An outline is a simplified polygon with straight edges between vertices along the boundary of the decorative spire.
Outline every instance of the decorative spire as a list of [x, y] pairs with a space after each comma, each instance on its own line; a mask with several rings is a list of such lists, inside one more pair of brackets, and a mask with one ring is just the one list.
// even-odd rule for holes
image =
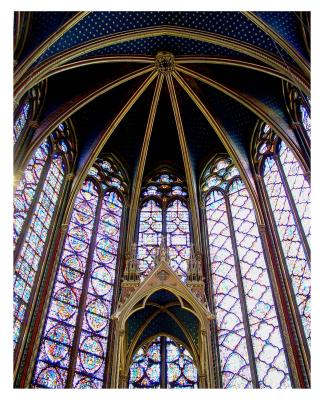
[[131, 251], [126, 254], [126, 263], [121, 285], [121, 291], [119, 300], [119, 304], [124, 304], [126, 300], [127, 300], [140, 284], [139, 262], [136, 258], [136, 253], [137, 248], [134, 242], [131, 247]]
[[187, 274], [187, 278], [188, 282], [199, 282], [203, 281], [202, 268], [202, 257], [200, 252], [196, 251], [195, 251], [193, 243], [191, 246], [190, 253], [190, 258], [188, 262]]
[[131, 247], [131, 251], [126, 255], [126, 264], [124, 272], [123, 281], [124, 282], [139, 282], [139, 274], [140, 276], [139, 269], [139, 262], [136, 257], [137, 248], [136, 247], [136, 243], [133, 243]]
[[199, 300], [201, 302], [207, 307], [208, 307], [205, 293], [205, 289], [204, 280], [202, 272], [202, 256], [200, 252], [195, 250], [194, 245], [191, 245], [190, 258], [188, 262], [187, 276], [187, 280], [186, 285], [191, 291]]
[[162, 238], [160, 246], [157, 248], [154, 259], [154, 266], [157, 267], [162, 263], [170, 264], [170, 259], [168, 251], [166, 244], [166, 237], [164, 236], [162, 236]]

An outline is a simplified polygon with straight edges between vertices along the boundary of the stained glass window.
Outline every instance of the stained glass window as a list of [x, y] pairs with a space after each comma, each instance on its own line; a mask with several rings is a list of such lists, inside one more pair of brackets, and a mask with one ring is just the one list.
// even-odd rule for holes
[[[139, 348], [133, 357], [129, 375], [129, 388], [170, 388], [189, 389], [198, 387], [197, 369], [189, 352], [186, 348], [167, 337], [162, 336], [155, 339]], [[163, 370], [165, 374], [163, 377]]]
[[[114, 287], [115, 273], [117, 264], [121, 221], [123, 210], [123, 197], [112, 185], [107, 184], [110, 172], [103, 167], [103, 161], [99, 159], [89, 172], [89, 174], [76, 198], [57, 273], [44, 326], [33, 378], [33, 387], [62, 388], [66, 387], [83, 388], [101, 388], [103, 384], [109, 331], [109, 325]], [[96, 174], [92, 173], [95, 168]]]
[[310, 115], [306, 108], [303, 104], [300, 104], [301, 121], [304, 128], [309, 137], [310, 139], [311, 137], [311, 120]]
[[169, 248], [169, 253], [171, 261], [171, 266], [177, 274], [184, 279], [186, 277], [187, 261], [190, 256], [190, 241], [189, 218], [189, 213], [186, 204], [180, 200], [176, 200], [170, 204], [166, 210], [167, 245]]
[[252, 202], [238, 171], [229, 158], [214, 161], [204, 175], [202, 189], [206, 207], [207, 226], [211, 266], [213, 295], [216, 313], [217, 329], [223, 388], [249, 388], [253, 387], [270, 388], [285, 388], [291, 386], [287, 363], [267, 266], [265, 260]]
[[14, 197], [14, 232], [13, 237], [15, 246], [20, 234], [30, 206], [40, 183], [40, 179], [48, 154], [48, 145], [45, 141], [35, 152], [29, 162], [20, 181], [17, 186]]
[[[31, 301], [33, 289], [40, 273], [39, 269], [46, 244], [48, 234], [62, 188], [66, 169], [66, 160], [60, 150], [53, 150], [56, 139], [54, 132], [34, 153], [30, 160], [16, 189], [14, 199], [14, 244], [15, 248], [14, 259], [14, 345], [15, 348], [21, 334], [21, 328], [29, 305]], [[62, 137], [67, 135], [62, 131]]]
[[152, 270], [153, 266], [155, 251], [161, 241], [162, 229], [162, 209], [159, 203], [152, 199], [144, 203], [141, 209], [138, 239], [138, 253], [137, 257], [139, 261], [139, 266], [142, 277], [147, 275]]
[[133, 357], [132, 362], [130, 369], [129, 388], [161, 388], [161, 338], [157, 336], [156, 340], [155, 340], [147, 345], [140, 348]]
[[304, 175], [303, 171], [293, 154], [283, 141], [281, 141], [279, 147], [279, 159], [286, 177], [288, 183], [289, 189], [291, 192], [303, 229], [308, 241], [310, 242], [311, 233], [310, 204], [310, 186]]
[[304, 95], [298, 88], [287, 83], [286, 85], [286, 101], [287, 107], [290, 113], [290, 118], [298, 138], [303, 137], [308, 142], [311, 138], [311, 103], [310, 98]]
[[14, 342], [16, 343], [19, 337], [20, 329], [30, 297], [31, 292], [44, 248], [50, 225], [63, 181], [64, 175], [64, 170], [62, 158], [58, 157], [52, 161], [29, 226], [26, 234], [24, 243], [19, 254], [15, 267], [14, 284]]
[[191, 355], [187, 349], [181, 345], [177, 345], [172, 339], [166, 337], [166, 354], [167, 388], [189, 389], [198, 388], [198, 382], [197, 369], [194, 363]]
[[258, 142], [262, 141], [260, 134], [271, 143], [266, 153], [258, 158], [263, 180], [268, 197], [279, 236], [282, 251], [284, 256], [288, 274], [291, 280], [292, 293], [295, 297], [302, 324], [309, 347], [311, 342], [310, 299], [311, 278], [310, 265], [310, 241], [311, 235], [310, 212], [310, 186], [300, 165], [293, 153], [284, 142], [271, 133], [271, 129], [267, 129], [267, 135], [263, 134], [266, 125], [261, 125]]
[[19, 111], [19, 113], [14, 123], [13, 138], [15, 144], [18, 139], [25, 126], [29, 116], [30, 108], [30, 104], [27, 100], [21, 107]]
[[184, 281], [186, 277], [187, 263], [190, 256], [190, 245], [191, 241], [190, 232], [190, 221], [188, 207], [188, 195], [187, 190], [183, 182], [177, 177], [164, 170], [163, 172], [149, 180], [142, 192], [142, 204], [139, 217], [138, 246], [138, 252], [137, 256], [140, 262], [140, 268], [142, 279], [152, 270], [155, 252], [161, 241], [162, 235], [166, 236], [172, 267]]

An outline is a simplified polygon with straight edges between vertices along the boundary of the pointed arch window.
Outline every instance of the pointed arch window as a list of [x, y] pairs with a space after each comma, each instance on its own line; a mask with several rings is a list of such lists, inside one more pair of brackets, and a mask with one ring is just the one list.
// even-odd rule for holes
[[14, 124], [13, 135], [14, 143], [16, 143], [21, 134], [25, 127], [30, 115], [31, 111], [31, 107], [30, 103], [27, 99], [20, 107], [18, 111], [17, 117], [15, 119]]
[[182, 180], [167, 171], [161, 171], [161, 173], [150, 179], [145, 187], [142, 191], [142, 198], [139, 217], [138, 240], [138, 256], [142, 279], [152, 270], [154, 263], [154, 256], [156, 248], [161, 242], [162, 235], [166, 236], [172, 267], [179, 275], [181, 279], [185, 280], [187, 268], [187, 262], [190, 256], [191, 233], [190, 229], [190, 218], [188, 208], [188, 195], [187, 190]]
[[91, 169], [76, 199], [60, 259], [47, 313], [33, 376], [33, 387], [62, 388], [66, 387], [81, 388], [101, 388], [103, 384], [109, 332], [109, 321], [113, 298], [115, 277], [120, 244], [120, 230], [122, 221], [126, 188], [125, 178], [117, 164], [112, 161], [99, 159]]
[[295, 299], [303, 330], [309, 346], [311, 341], [310, 300], [310, 281], [311, 277], [310, 264], [310, 240], [311, 236], [310, 203], [310, 186], [305, 176], [303, 169], [293, 153], [285, 143], [274, 134], [269, 126], [261, 123], [258, 133], [256, 151], [256, 160], [258, 171], [262, 176], [265, 190], [269, 201], [279, 240], [281, 251], [284, 257], [286, 270], [292, 295]]
[[177, 343], [169, 337], [161, 336], [150, 342], [145, 344], [139, 348], [133, 357], [129, 375], [129, 389], [138, 388], [146, 389], [155, 388], [190, 389], [198, 388], [198, 381], [197, 370], [190, 352], [182, 345]]
[[229, 157], [218, 157], [212, 162], [203, 175], [202, 192], [206, 214], [212, 281], [213, 297], [216, 314], [216, 320], [222, 382], [223, 388], [250, 388], [254, 387], [273, 388], [283, 388], [291, 386], [285, 351], [267, 265], [265, 259], [252, 201], [237, 169]]
[[22, 327], [26, 317], [26, 312], [31, 302], [40, 273], [40, 267], [44, 259], [48, 235], [52, 225], [59, 200], [62, 193], [64, 180], [70, 168], [73, 156], [72, 145], [68, 128], [64, 123], [62, 129], [58, 129], [46, 140], [36, 150], [30, 160], [16, 189], [14, 197], [14, 303], [14, 348], [21, 335]]
[[[301, 103], [299, 107], [301, 118], [302, 125], [308, 136], [311, 140], [311, 123], [310, 110], [305, 103]], [[308, 103], [310, 106], [310, 101], [308, 98]]]
[[[21, 101], [16, 109], [14, 114], [13, 129], [13, 140], [15, 145], [19, 141], [20, 143], [25, 140], [27, 134], [30, 128], [30, 123], [37, 118], [40, 110], [40, 106], [45, 94], [46, 88], [46, 83], [47, 82], [43, 81], [28, 91]], [[28, 142], [29, 145], [29, 139]]]
[[295, 128], [297, 132], [297, 137], [298, 139], [301, 135], [308, 143], [311, 139], [311, 104], [310, 99], [306, 96], [297, 88], [288, 83], [284, 84], [284, 91], [287, 107], [291, 120], [292, 124]]

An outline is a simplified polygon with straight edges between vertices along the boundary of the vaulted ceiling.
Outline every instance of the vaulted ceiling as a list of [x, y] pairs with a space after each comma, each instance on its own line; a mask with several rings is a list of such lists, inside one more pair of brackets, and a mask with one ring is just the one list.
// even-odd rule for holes
[[[17, 104], [27, 91], [41, 82], [45, 82], [45, 95], [38, 121], [38, 125], [24, 159], [28, 160], [34, 148], [60, 123], [69, 118], [76, 132], [78, 149], [76, 168], [76, 181], [84, 178], [88, 168], [101, 151], [113, 152], [123, 162], [131, 180], [141, 179], [160, 163], [170, 163], [186, 176], [191, 173], [197, 183], [205, 163], [217, 152], [229, 152], [245, 176], [251, 176], [249, 155], [253, 131], [259, 117], [267, 122], [298, 151], [298, 143], [291, 129], [284, 97], [283, 82], [289, 82], [309, 96], [310, 65], [309, 52], [309, 14], [296, 12], [20, 12], [15, 14], [15, 99]], [[157, 63], [156, 56], [161, 52], [170, 53], [161, 55]]]

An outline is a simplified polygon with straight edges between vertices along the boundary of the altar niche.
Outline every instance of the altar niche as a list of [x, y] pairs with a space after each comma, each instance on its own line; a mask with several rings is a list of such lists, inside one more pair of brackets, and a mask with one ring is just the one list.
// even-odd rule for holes
[[[210, 312], [205, 298], [203, 281], [188, 279], [186, 284], [171, 268], [165, 241], [162, 241], [156, 255], [154, 268], [142, 283], [136, 273], [137, 263], [135, 256], [130, 255], [126, 266], [120, 299], [117, 310], [112, 317], [115, 325], [115, 332], [112, 376], [111, 387], [120, 388], [134, 387], [139, 388], [174, 388], [178, 387], [197, 388], [210, 388], [215, 387], [213, 368], [212, 349], [210, 329], [210, 322], [214, 317]], [[139, 369], [138, 377], [134, 371], [137, 361]], [[145, 371], [143, 366], [148, 364], [149, 369]], [[140, 365], [141, 358], [144, 364]], [[195, 275], [200, 279], [200, 274]], [[167, 353], [169, 349], [169, 360]]]

